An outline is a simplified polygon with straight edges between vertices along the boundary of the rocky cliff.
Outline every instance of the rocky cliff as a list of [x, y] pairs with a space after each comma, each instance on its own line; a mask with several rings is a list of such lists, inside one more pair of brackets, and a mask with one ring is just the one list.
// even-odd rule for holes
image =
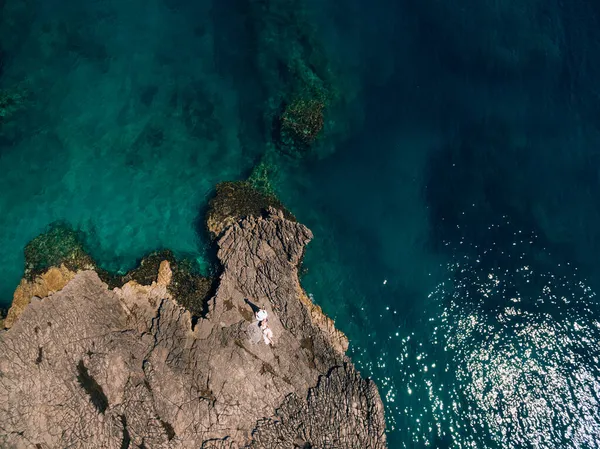
[[[304, 225], [285, 219], [282, 213], [271, 208], [267, 214], [239, 219], [224, 229], [217, 241], [222, 270], [215, 293], [209, 300], [205, 317], [195, 317], [172, 295], [170, 262], [164, 261], [157, 270], [155, 281], [146, 286], [133, 281], [112, 289], [92, 270], [71, 271], [63, 265], [20, 285], [15, 309], [11, 313], [11, 328], [0, 332], [0, 447], [13, 448], [386, 448], [383, 405], [374, 382], [362, 378], [346, 355], [347, 339], [304, 293], [298, 281], [297, 265], [312, 234]], [[267, 309], [275, 344], [265, 345], [251, 307]]]

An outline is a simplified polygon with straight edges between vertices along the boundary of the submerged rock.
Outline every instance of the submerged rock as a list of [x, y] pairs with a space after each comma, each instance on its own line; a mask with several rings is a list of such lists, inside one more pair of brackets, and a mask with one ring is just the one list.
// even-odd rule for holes
[[[122, 447], [171, 448], [382, 448], [386, 447], [385, 426], [382, 403], [373, 381], [361, 378], [346, 355], [347, 339], [304, 293], [298, 281], [297, 265], [312, 234], [305, 226], [284, 218], [283, 213], [271, 209], [263, 216], [251, 216], [227, 226], [218, 242], [218, 257], [224, 268], [215, 294], [208, 303], [207, 317], [192, 321], [192, 314], [176, 302], [168, 289], [170, 264], [159, 262], [156, 281], [144, 286], [132, 279], [120, 288], [110, 289], [92, 269], [73, 274], [61, 291], [36, 294], [10, 328], [0, 334], [0, 447], [70, 447], [91, 448]], [[255, 338], [254, 307], [266, 308], [274, 338], [272, 347]]]
[[325, 100], [309, 98], [297, 98], [287, 105], [281, 117], [279, 127], [279, 146], [281, 150], [291, 155], [296, 155], [304, 153], [308, 151], [320, 134], [324, 126], [324, 116]]
[[85, 251], [83, 245], [83, 237], [81, 233], [75, 230], [66, 224], [58, 222], [50, 225], [47, 231], [35, 238], [27, 244], [24, 251], [25, 259], [25, 279], [34, 280], [36, 276], [44, 272], [51, 267], [58, 267], [62, 265], [72, 271], [87, 269], [95, 269], [96, 265], [92, 258]]
[[299, 158], [310, 156], [323, 157], [333, 150], [332, 145], [320, 145], [318, 139], [340, 133], [341, 120], [336, 122], [330, 112], [349, 100], [352, 95], [349, 81], [341, 74], [336, 58], [329, 53], [317, 26], [314, 11], [308, 2], [283, 0], [265, 0], [260, 2], [247, 1], [248, 21], [251, 26], [250, 37], [256, 44], [256, 63], [265, 96], [263, 108], [266, 138], [276, 149], [288, 156]]
[[[9, 119], [14, 114], [25, 107], [26, 97], [26, 93], [25, 89], [14, 88], [8, 89], [0, 90], [0, 124]], [[2, 67], [2, 62], [0, 59], [0, 70]]]

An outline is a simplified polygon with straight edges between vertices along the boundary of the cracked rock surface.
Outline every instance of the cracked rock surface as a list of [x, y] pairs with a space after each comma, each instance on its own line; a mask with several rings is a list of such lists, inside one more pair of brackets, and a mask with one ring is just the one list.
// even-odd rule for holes
[[[170, 280], [168, 264], [161, 264], [160, 281], [146, 287], [132, 282], [110, 291], [94, 271], [80, 271], [60, 290], [31, 300], [8, 330], [0, 331], [0, 448], [16, 448], [386, 448], [383, 406], [374, 382], [362, 378], [346, 355], [347, 339], [304, 293], [297, 278], [297, 265], [312, 234], [305, 226], [286, 219], [273, 209], [266, 218], [249, 217], [227, 227], [218, 243], [218, 256], [224, 268], [215, 296], [210, 300], [207, 316], [193, 323], [192, 316], [166, 291]], [[250, 304], [267, 310], [275, 345], [264, 345]]]

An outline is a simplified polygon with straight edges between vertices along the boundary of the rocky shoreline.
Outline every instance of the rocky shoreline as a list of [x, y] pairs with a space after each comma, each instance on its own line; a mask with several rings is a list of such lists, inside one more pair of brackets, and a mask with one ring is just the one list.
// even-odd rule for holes
[[[345, 353], [349, 341], [306, 295], [298, 281], [298, 266], [307, 243], [312, 239], [311, 231], [267, 203], [253, 209], [261, 212], [244, 215], [222, 196], [213, 202], [207, 221], [212, 224], [222, 270], [204, 305], [205, 313], [195, 313], [178, 297], [172, 260], [155, 255], [138, 276], [123, 277], [121, 286], [114, 286], [92, 266], [53, 266], [20, 284], [0, 339], [0, 447], [172, 448], [386, 448], [384, 409], [375, 383], [361, 377]], [[275, 343], [271, 347], [254, 338], [256, 329], [252, 306], [267, 309]], [[223, 190], [236, 200], [234, 183]], [[230, 209], [215, 211], [215, 205]]]

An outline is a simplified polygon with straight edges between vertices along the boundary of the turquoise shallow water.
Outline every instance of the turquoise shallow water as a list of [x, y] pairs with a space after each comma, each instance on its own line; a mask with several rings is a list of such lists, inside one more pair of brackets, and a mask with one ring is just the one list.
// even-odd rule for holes
[[[246, 176], [255, 158], [248, 146], [242, 148], [239, 139], [240, 118], [237, 103], [239, 98], [226, 80], [218, 76], [209, 39], [186, 23], [185, 14], [162, 3], [115, 5], [100, 2], [86, 7], [35, 4], [22, 21], [33, 20], [23, 32], [18, 54], [5, 65], [4, 88], [17, 83], [29, 91], [28, 105], [16, 121], [6, 124], [6, 140], [0, 152], [0, 188], [4, 193], [0, 199], [4, 280], [0, 286], [0, 296], [6, 304], [21, 275], [23, 244], [42, 231], [52, 221], [63, 220], [88, 233], [94, 256], [110, 269], [127, 269], [146, 252], [166, 246], [181, 254], [201, 252], [202, 246], [196, 227], [200, 212], [217, 182]], [[202, 17], [206, 12], [199, 7], [193, 11]]]
[[[359, 2], [305, 2], [317, 34], [348, 98], [343, 107], [328, 112], [326, 127], [339, 130], [323, 142], [322, 157], [274, 158], [279, 171], [273, 184], [282, 200], [316, 235], [306, 254], [303, 286], [351, 339], [350, 353], [362, 371], [376, 380], [387, 408], [390, 447], [489, 448], [588, 448], [600, 446], [600, 404], [598, 279], [597, 257], [600, 247], [598, 94], [600, 9], [590, 2], [503, 2], [462, 0], [452, 7], [434, 0], [389, 2], [378, 0], [366, 6]], [[58, 219], [86, 232], [91, 253], [106, 269], [126, 270], [148, 251], [168, 247], [207, 266], [207, 241], [201, 230], [202, 212], [217, 181], [246, 178], [269, 144], [262, 114], [286, 69], [273, 64], [293, 35], [283, 33], [274, 45], [256, 44], [257, 17], [247, 1], [189, 2], [182, 0], [77, 3], [0, 1], [0, 88], [27, 92], [24, 107], [0, 123], [0, 304], [8, 304], [23, 271], [22, 246]], [[270, 0], [285, 11], [289, 2]]]

